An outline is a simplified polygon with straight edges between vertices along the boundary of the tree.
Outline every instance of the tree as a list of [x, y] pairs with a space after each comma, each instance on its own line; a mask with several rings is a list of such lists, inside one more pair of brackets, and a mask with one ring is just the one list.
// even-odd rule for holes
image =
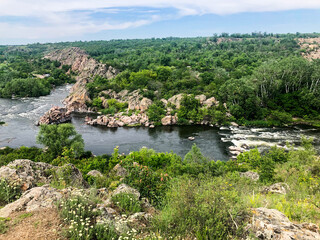
[[77, 156], [84, 152], [84, 142], [81, 135], [77, 133], [73, 125], [71, 124], [63, 124], [59, 125], [41, 125], [39, 133], [37, 137], [37, 143], [43, 144], [47, 147], [49, 152], [58, 157], [63, 151], [64, 147], [68, 148], [72, 148]]
[[207, 164], [209, 161], [201, 152], [200, 148], [195, 144], [194, 143], [191, 149], [185, 156], [183, 161], [188, 164]]

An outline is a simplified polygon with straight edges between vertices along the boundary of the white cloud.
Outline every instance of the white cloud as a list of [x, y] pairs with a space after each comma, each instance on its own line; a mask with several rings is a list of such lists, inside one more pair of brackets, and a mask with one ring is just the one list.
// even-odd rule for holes
[[[190, 15], [217, 14], [221, 15], [248, 12], [278, 11], [300, 9], [316, 9], [320, 8], [320, 0], [219, 0], [0, 0], [0, 39], [19, 38], [39, 39], [44, 36], [47, 38], [55, 38], [79, 35], [98, 32], [103, 30], [122, 29], [136, 27], [140, 26], [171, 17], [174, 18]], [[138, 7], [153, 8], [145, 11], [136, 11], [137, 19], [123, 20], [113, 21], [113, 15], [123, 11], [123, 8], [140, 8]], [[169, 16], [160, 12], [165, 8], [173, 8], [179, 13], [174, 16]], [[21, 21], [9, 21], [8, 18], [16, 17], [24, 19], [37, 19], [39, 23], [33, 23]], [[106, 18], [97, 20], [90, 14], [94, 12], [100, 12], [105, 14]]]

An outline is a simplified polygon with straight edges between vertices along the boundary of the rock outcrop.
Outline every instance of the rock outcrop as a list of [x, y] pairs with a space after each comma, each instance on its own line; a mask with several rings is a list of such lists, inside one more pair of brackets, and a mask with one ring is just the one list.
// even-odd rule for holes
[[254, 181], [258, 181], [260, 176], [259, 175], [258, 173], [250, 171], [246, 171], [248, 172], [242, 172], [240, 173], [240, 177], [243, 177], [248, 178]]
[[290, 190], [289, 186], [285, 183], [276, 183], [272, 185], [264, 188], [261, 192], [265, 194], [272, 193], [282, 194], [286, 194], [288, 190]]
[[131, 187], [126, 184], [122, 183], [124, 184], [121, 184], [117, 187], [112, 194], [112, 196], [119, 195], [117, 194], [123, 193], [132, 194], [138, 199], [140, 198], [140, 194], [139, 191]]
[[49, 164], [41, 162], [34, 162], [30, 160], [20, 159], [12, 162], [7, 165], [0, 168], [0, 179], [4, 179], [10, 183], [16, 185], [21, 186], [22, 192], [42, 184], [48, 184], [55, 180], [54, 178], [59, 178], [59, 181], [63, 180], [67, 185], [79, 187], [88, 187], [88, 183], [84, 179], [81, 172], [75, 166], [71, 164], [67, 164], [63, 166], [59, 167], [53, 166]]
[[52, 107], [49, 111], [42, 116], [37, 124], [37, 125], [48, 124], [59, 124], [63, 123], [70, 122], [72, 117], [70, 111], [69, 111], [65, 108], [58, 107], [56, 106], [57, 107]]
[[126, 169], [124, 168], [119, 164], [117, 164], [113, 169], [112, 171], [114, 172], [116, 176], [125, 177], [129, 174], [128, 173]]
[[[140, 90], [135, 90], [131, 92], [127, 90], [123, 90], [118, 93], [114, 91], [109, 89], [109, 90], [102, 91], [100, 94], [101, 96], [105, 96], [109, 98], [117, 100], [119, 102], [124, 103], [128, 103], [128, 110], [132, 110], [132, 111], [136, 110], [140, 110], [141, 112], [145, 112], [149, 107], [152, 103], [152, 100], [149, 99], [143, 96]], [[104, 97], [100, 99], [104, 100]]]
[[175, 105], [176, 108], [179, 109], [181, 105], [181, 102], [183, 98], [184, 94], [177, 94], [179, 95], [175, 95], [168, 99], [168, 103], [172, 104], [170, 105]]
[[257, 208], [252, 210], [253, 216], [250, 223], [248, 227], [250, 231], [254, 234], [256, 238], [266, 240], [293, 240], [291, 239], [300, 240], [316, 240], [320, 239], [319, 228], [314, 224], [307, 223], [299, 224], [295, 224], [289, 221], [289, 220], [284, 214], [279, 211], [274, 209], [261, 208]]
[[46, 55], [44, 58], [49, 59], [52, 61], [57, 61], [64, 65], [70, 65], [72, 71], [78, 73], [80, 77], [89, 78], [98, 75], [108, 79], [113, 78], [118, 72], [117, 70], [110, 66], [100, 63], [96, 60], [92, 58], [83, 50], [77, 47], [73, 47], [54, 51]]
[[103, 115], [99, 116], [95, 119], [89, 118], [91, 117], [86, 117], [85, 120], [86, 124], [94, 126], [95, 125], [106, 126], [112, 128], [116, 127], [131, 126], [144, 126], [148, 127], [150, 125], [148, 116], [144, 113], [134, 114], [130, 116], [123, 115], [123, 113], [117, 113], [119, 114], [111, 115]]
[[86, 88], [86, 84], [91, 81], [87, 78], [78, 78], [77, 82], [75, 83], [71, 89], [70, 94], [63, 102], [66, 106], [69, 111], [74, 112], [90, 112], [90, 110], [87, 106], [86, 103], [91, 101], [89, 94]]
[[72, 71], [78, 73], [77, 79], [77, 83], [73, 87], [69, 96], [64, 101], [68, 110], [78, 112], [86, 112], [90, 109], [86, 106], [86, 102], [90, 102], [91, 100], [85, 86], [89, 82], [91, 82], [94, 76], [98, 75], [108, 79], [115, 77], [118, 73], [118, 71], [112, 67], [98, 62], [98, 61], [92, 58], [83, 50], [79, 48], [75, 47], [54, 51], [43, 57], [55, 61], [59, 61], [63, 65], [70, 65]]
[[[203, 95], [197, 95], [196, 94], [195, 99], [199, 100], [200, 104], [204, 107], [220, 106], [219, 105], [219, 101], [216, 100], [215, 97], [207, 98], [206, 96], [202, 94]], [[180, 109], [182, 100], [184, 95], [185, 94], [178, 94], [173, 96], [166, 101], [165, 99], [160, 100], [166, 105], [169, 103], [172, 105], [173, 105], [178, 109]], [[187, 95], [190, 96], [190, 95], [191, 94]]]
[[301, 55], [305, 58], [310, 60], [315, 59], [320, 59], [320, 37], [316, 38], [300, 38], [298, 39], [298, 43], [300, 46], [300, 48], [304, 50]]
[[62, 194], [56, 189], [52, 188], [47, 185], [40, 187], [35, 187], [25, 192], [19, 199], [14, 202], [7, 205], [1, 209], [0, 210], [0, 217], [7, 217], [11, 214], [17, 211], [24, 211], [29, 212], [41, 209], [51, 208], [54, 206], [54, 202], [62, 198]]
[[177, 115], [173, 116], [169, 115], [170, 116], [166, 116], [161, 119], [161, 124], [165, 126], [169, 125], [173, 125], [177, 124], [178, 119]]
[[57, 176], [65, 181], [67, 185], [69, 185], [77, 187], [85, 187], [85, 188], [89, 187], [88, 183], [85, 181], [79, 169], [74, 166], [75, 165], [68, 163], [70, 164], [65, 164], [65, 165], [60, 167], [56, 170], [56, 174]]
[[92, 170], [87, 173], [88, 176], [97, 177], [103, 177], [102, 173], [100, 171], [96, 170]]
[[25, 191], [37, 185], [37, 183], [49, 183], [51, 180], [49, 172], [57, 168], [47, 163], [39, 162], [34, 162], [30, 160], [20, 159], [21, 160], [16, 160], [10, 163], [6, 166], [0, 167], [0, 179], [4, 179], [13, 184], [14, 183], [20, 186], [24, 192]]

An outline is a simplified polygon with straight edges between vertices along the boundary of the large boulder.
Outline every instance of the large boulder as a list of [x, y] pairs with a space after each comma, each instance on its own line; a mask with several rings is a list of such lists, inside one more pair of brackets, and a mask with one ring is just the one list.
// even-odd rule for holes
[[177, 94], [179, 95], [175, 95], [168, 99], [168, 103], [170, 103], [176, 106], [177, 109], [179, 109], [181, 105], [181, 101], [182, 101], [184, 95], [182, 94]]
[[36, 187], [29, 190], [24, 193], [19, 199], [14, 202], [7, 205], [1, 209], [0, 210], [0, 217], [7, 217], [11, 214], [18, 211], [24, 211], [29, 212], [41, 209], [51, 208], [54, 207], [54, 202], [62, 198], [62, 194], [56, 189], [52, 188], [47, 185], [45, 185], [41, 187]]
[[161, 124], [165, 126], [169, 125], [173, 125], [177, 124], [178, 119], [177, 116], [173, 116], [169, 115], [170, 116], [166, 116], [161, 119]]
[[126, 169], [124, 168], [119, 164], [118, 164], [113, 168], [113, 172], [114, 172], [116, 176], [125, 177], [129, 174], [128, 173]]
[[140, 109], [141, 111], [145, 111], [150, 107], [148, 106], [152, 105], [152, 100], [149, 99], [144, 97], [141, 101], [140, 104]]
[[23, 159], [19, 159], [12, 162], [7, 165], [0, 168], [0, 178], [6, 180], [10, 183], [15, 183], [21, 186], [23, 191], [31, 188], [35, 186], [39, 183], [43, 184], [44, 183], [49, 183], [51, 180], [51, 171], [57, 168], [47, 163], [38, 162], [34, 162], [30, 160]]
[[89, 185], [84, 179], [79, 169], [77, 168], [72, 164], [66, 164], [66, 165], [59, 167], [56, 171], [56, 177], [60, 180], [66, 181], [65, 182], [66, 185], [70, 185], [76, 187], [85, 187], [85, 188], [89, 187]]
[[117, 194], [123, 193], [132, 194], [138, 199], [140, 198], [140, 194], [139, 191], [131, 187], [126, 184], [122, 183], [124, 184], [121, 184], [116, 188], [112, 194], [112, 196], [119, 195]]
[[314, 224], [307, 223], [301, 224], [293, 224], [284, 214], [279, 211], [274, 209], [261, 208], [257, 208], [252, 210], [253, 216], [248, 228], [258, 239], [271, 240], [320, 240], [319, 228]]
[[215, 97], [210, 97], [212, 98], [206, 99], [203, 103], [203, 105], [207, 107], [218, 106], [219, 106], [219, 101], [216, 100]]
[[199, 95], [195, 96], [195, 99], [199, 100], [200, 104], [203, 105], [206, 100], [206, 97], [203, 93], [202, 95]]
[[102, 173], [100, 171], [96, 170], [92, 170], [87, 173], [88, 176], [97, 177], [103, 177]]
[[41, 117], [37, 125], [48, 124], [59, 124], [63, 123], [70, 122], [72, 117], [71, 118], [71, 114], [66, 108], [56, 107], [58, 106], [54, 107], [53, 107]]
[[261, 192], [265, 194], [272, 193], [282, 194], [286, 194], [289, 189], [290, 189], [289, 186], [285, 183], [276, 183], [272, 185], [267, 187], [264, 187]]
[[254, 181], [258, 181], [259, 179], [259, 174], [255, 172], [249, 171], [245, 172], [241, 172], [240, 174], [240, 177], [243, 177], [248, 178]]

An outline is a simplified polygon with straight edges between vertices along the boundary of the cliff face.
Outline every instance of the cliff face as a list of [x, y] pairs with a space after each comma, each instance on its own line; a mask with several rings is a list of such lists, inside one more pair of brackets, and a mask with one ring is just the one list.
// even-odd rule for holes
[[118, 74], [118, 70], [114, 69], [112, 66], [108, 66], [99, 62], [92, 58], [83, 50], [79, 48], [75, 47], [70, 48], [54, 51], [43, 57], [55, 61], [59, 61], [63, 65], [70, 65], [72, 71], [78, 73], [77, 81], [71, 90], [70, 94], [64, 101], [68, 110], [78, 112], [84, 112], [88, 111], [88, 107], [86, 106], [86, 102], [91, 101], [88, 93], [85, 87], [86, 83], [93, 81], [94, 76], [98, 75], [108, 79], [110, 79], [114, 77]]

